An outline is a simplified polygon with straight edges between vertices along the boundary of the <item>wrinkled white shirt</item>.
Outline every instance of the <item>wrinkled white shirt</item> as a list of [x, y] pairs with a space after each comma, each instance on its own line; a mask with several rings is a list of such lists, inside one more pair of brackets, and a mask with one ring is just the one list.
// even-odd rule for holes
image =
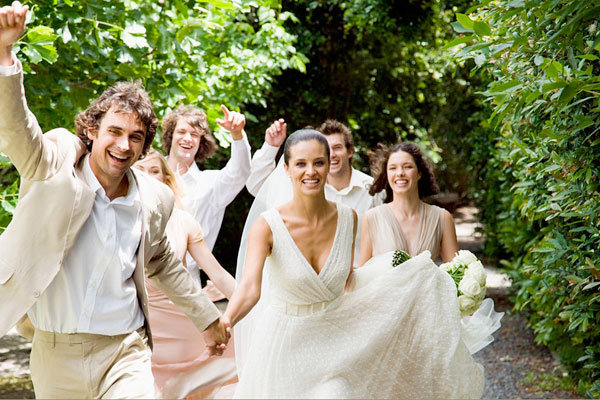
[[[201, 171], [194, 162], [186, 173], [182, 175], [184, 197], [182, 201], [186, 211], [192, 214], [200, 224], [203, 232], [205, 241], [211, 251], [215, 244], [223, 219], [226, 206], [230, 204], [243, 188], [250, 173], [250, 147], [245, 133], [242, 139], [233, 141], [231, 145], [231, 157], [224, 168], [220, 170], [205, 170]], [[189, 261], [194, 263], [190, 256]], [[192, 264], [188, 263], [188, 267]]]
[[128, 194], [110, 201], [91, 169], [88, 154], [84, 162], [83, 172], [90, 188], [96, 194], [91, 214], [83, 226], [73, 246], [65, 258], [62, 266], [54, 279], [28, 313], [33, 324], [37, 329], [61, 333], [90, 333], [106, 335], [115, 335], [129, 333], [143, 326], [145, 319], [137, 297], [137, 292], [133, 277], [137, 259], [137, 251], [141, 238], [142, 220], [140, 196], [132, 172], [128, 171], [126, 175], [129, 182]]

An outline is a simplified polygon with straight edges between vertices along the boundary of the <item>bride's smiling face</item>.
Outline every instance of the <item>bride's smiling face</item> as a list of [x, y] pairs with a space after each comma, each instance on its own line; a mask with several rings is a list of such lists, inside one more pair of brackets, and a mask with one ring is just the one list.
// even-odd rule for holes
[[290, 150], [290, 157], [287, 164], [283, 165], [292, 182], [295, 192], [299, 191], [306, 194], [315, 194], [323, 191], [329, 169], [329, 159], [323, 144], [316, 140], [308, 140], [295, 143]]
[[411, 154], [403, 151], [398, 151], [391, 154], [387, 163], [387, 171], [388, 183], [394, 193], [403, 194], [415, 191], [418, 193], [418, 182], [421, 176], [414, 159]]

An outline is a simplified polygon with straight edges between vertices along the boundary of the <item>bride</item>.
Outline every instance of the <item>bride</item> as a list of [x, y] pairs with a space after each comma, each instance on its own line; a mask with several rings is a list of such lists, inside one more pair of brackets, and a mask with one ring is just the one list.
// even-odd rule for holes
[[[236, 398], [479, 398], [483, 391], [483, 367], [474, 361], [460, 337], [460, 322], [455, 285], [450, 276], [438, 269], [426, 251], [393, 269], [391, 252], [372, 258], [356, 273], [370, 278], [350, 280], [357, 217], [355, 212], [346, 206], [328, 202], [323, 193], [329, 165], [329, 149], [325, 137], [317, 131], [305, 129], [296, 132], [287, 139], [284, 150], [284, 167], [293, 187], [292, 201], [260, 214], [250, 229], [242, 279], [222, 317], [223, 323], [230, 326], [241, 325], [245, 333], [238, 365], [239, 381]], [[248, 321], [242, 319], [255, 307]], [[344, 289], [352, 281], [352, 288]]]

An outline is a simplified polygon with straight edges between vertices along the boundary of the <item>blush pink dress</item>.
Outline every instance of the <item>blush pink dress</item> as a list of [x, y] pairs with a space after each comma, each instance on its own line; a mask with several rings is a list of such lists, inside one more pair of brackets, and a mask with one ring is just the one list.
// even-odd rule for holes
[[378, 206], [367, 211], [364, 217], [367, 221], [372, 244], [373, 248], [372, 252], [373, 256], [396, 250], [403, 250], [412, 256], [416, 256], [424, 251], [428, 250], [431, 254], [432, 260], [436, 260], [439, 256], [442, 236], [444, 228], [444, 209], [420, 201], [419, 226], [417, 240], [412, 244], [412, 248], [409, 247], [399, 223], [396, 219], [389, 203]]
[[[152, 366], [157, 392], [164, 398], [177, 398], [192, 397], [203, 398], [230, 397], [238, 378], [235, 365], [233, 340], [231, 340], [224, 354], [219, 357], [208, 355], [202, 335], [188, 317], [173, 304], [159, 288], [147, 279], [146, 284], [149, 297], [150, 323], [152, 328], [154, 346], [152, 356]], [[175, 208], [166, 228], [167, 236], [175, 253], [180, 259], [184, 260], [188, 245], [204, 240], [200, 225], [189, 213]]]

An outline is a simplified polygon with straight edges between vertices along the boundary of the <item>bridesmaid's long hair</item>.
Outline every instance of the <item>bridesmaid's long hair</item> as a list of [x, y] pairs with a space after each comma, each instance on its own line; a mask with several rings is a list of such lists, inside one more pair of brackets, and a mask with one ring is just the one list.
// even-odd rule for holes
[[385, 203], [391, 202], [393, 198], [393, 192], [388, 182], [387, 165], [391, 154], [401, 151], [405, 152], [411, 155], [421, 176], [418, 182], [418, 191], [420, 199], [430, 196], [439, 192], [439, 188], [436, 181], [435, 176], [431, 167], [425, 160], [419, 147], [415, 144], [411, 142], [404, 142], [391, 146], [379, 145], [377, 150], [371, 154], [371, 168], [375, 176], [374, 181], [369, 190], [369, 194], [374, 195], [384, 190], [386, 191]]
[[178, 177], [169, 166], [166, 159], [163, 155], [153, 148], [151, 148], [144, 157], [139, 160], [142, 161], [150, 159], [155, 158], [159, 159], [163, 175], [164, 175], [164, 182], [172, 191], [174, 195], [175, 201], [176, 206], [181, 209], [184, 209], [182, 202], [183, 193], [180, 186]]

